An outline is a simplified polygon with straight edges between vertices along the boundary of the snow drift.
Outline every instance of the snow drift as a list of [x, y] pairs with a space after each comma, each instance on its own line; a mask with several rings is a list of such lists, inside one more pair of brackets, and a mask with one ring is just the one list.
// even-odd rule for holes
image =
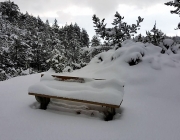
[[[178, 140], [180, 136], [180, 125], [179, 120], [180, 112], [179, 108], [180, 104], [180, 93], [179, 95], [180, 87], [179, 85], [180, 81], [180, 55], [177, 50], [177, 54], [161, 54], [159, 47], [151, 44], [135, 43], [131, 41], [124, 41], [121, 49], [115, 50], [111, 50], [100, 54], [95, 57], [88, 66], [70, 73], [63, 73], [59, 75], [64, 75], [86, 77], [93, 78], [91, 77], [113, 79], [125, 83], [123, 102], [113, 121], [106, 122], [98, 117], [93, 117], [83, 114], [77, 116], [75, 112], [65, 109], [61, 106], [56, 107], [51, 104], [46, 111], [36, 109], [35, 105], [37, 104], [33, 96], [28, 96], [27, 94], [29, 86], [40, 81], [40, 74], [36, 74], [27, 76], [17, 77], [0, 83], [1, 94], [0, 103], [0, 139], [7, 140], [31, 140], [42, 139], [47, 140], [52, 139], [58, 139], [71, 140], [69, 139], [82, 140], [110, 140], [108, 139], [117, 140], [150, 140], [154, 139], [165, 140]], [[127, 55], [133, 53], [139, 53], [141, 61], [137, 61], [135, 65], [130, 66], [127, 60], [136, 59], [136, 55], [132, 57]], [[51, 74], [54, 72], [50, 71], [48, 72]]]

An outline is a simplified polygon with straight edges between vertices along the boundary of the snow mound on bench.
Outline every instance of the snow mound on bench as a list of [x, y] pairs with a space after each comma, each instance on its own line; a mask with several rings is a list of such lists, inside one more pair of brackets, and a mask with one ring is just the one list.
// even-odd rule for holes
[[85, 83], [74, 82], [64, 81], [59, 81], [55, 78], [50, 75], [47, 74], [43, 76], [40, 82], [34, 85], [29, 88], [29, 92], [34, 93], [42, 94], [47, 95], [56, 96], [73, 99], [83, 100], [96, 102], [110, 104], [116, 105], [118, 106], [122, 100], [124, 91], [122, 83], [114, 79], [108, 80], [94, 80], [89, 78], [85, 78]]

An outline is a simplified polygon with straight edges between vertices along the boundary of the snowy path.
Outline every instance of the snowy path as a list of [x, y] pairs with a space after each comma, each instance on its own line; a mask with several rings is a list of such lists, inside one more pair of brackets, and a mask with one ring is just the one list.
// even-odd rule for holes
[[120, 140], [178, 140], [180, 136], [180, 108], [179, 110], [180, 102], [180, 85], [179, 87], [180, 79], [180, 75], [179, 68], [173, 68], [167, 67], [160, 71], [152, 69], [143, 65], [139, 65], [137, 68], [136, 66], [129, 70], [130, 75], [129, 75], [126, 83], [124, 100], [122, 104], [121, 114], [116, 115], [115, 120], [107, 122], [98, 117], [93, 117], [86, 115], [78, 115], [74, 113], [58, 111], [51, 109], [45, 110], [33, 109], [32, 105], [36, 102], [33, 96], [28, 96], [27, 91], [28, 87], [36, 82], [38, 82], [40, 78], [40, 74], [34, 74], [36, 75], [18, 77], [0, 83], [0, 140], [59, 140], [57, 139], [66, 140], [72, 140], [70, 139], [79, 140]]

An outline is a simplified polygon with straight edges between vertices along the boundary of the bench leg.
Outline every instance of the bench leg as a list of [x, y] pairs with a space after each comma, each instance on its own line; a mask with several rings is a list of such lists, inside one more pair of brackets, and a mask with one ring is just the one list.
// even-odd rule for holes
[[46, 110], [47, 108], [48, 103], [49, 105], [50, 99], [50, 98], [43, 97], [37, 96], [35, 96], [36, 100], [40, 103], [40, 109]]
[[107, 108], [107, 110], [108, 111], [104, 112], [105, 117], [104, 120], [107, 121], [113, 120], [113, 118], [116, 113], [115, 108]]
[[40, 105], [40, 109], [46, 110], [47, 108], [48, 103], [49, 105], [50, 99], [50, 98], [43, 97], [42, 100], [41, 104]]

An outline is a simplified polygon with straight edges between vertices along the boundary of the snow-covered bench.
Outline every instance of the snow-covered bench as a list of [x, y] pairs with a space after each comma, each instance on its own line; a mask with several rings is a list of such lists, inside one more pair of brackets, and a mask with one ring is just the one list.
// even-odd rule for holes
[[29, 95], [34, 95], [36, 99], [40, 104], [40, 109], [42, 109], [46, 110], [51, 98], [54, 99], [60, 99], [70, 101], [78, 102], [88, 104], [98, 105], [105, 106], [107, 107], [107, 111], [104, 113], [106, 117], [106, 120], [111, 120], [115, 114], [115, 109], [120, 107], [121, 104], [123, 100], [124, 89], [124, 85], [123, 85], [116, 80], [109, 80], [101, 79], [87, 78], [75, 77], [67, 76], [51, 75], [47, 74], [43, 75], [42, 73], [40, 82], [33, 85], [29, 87], [28, 92]]

